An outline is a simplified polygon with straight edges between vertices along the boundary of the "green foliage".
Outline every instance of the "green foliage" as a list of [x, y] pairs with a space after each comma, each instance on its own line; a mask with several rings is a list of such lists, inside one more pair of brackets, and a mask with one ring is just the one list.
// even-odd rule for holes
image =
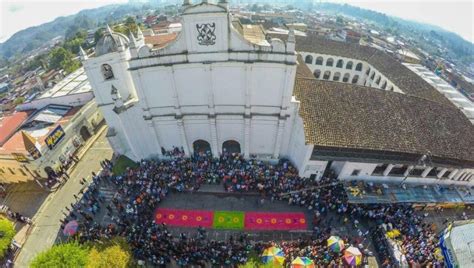
[[107, 268], [111, 267], [118, 268], [132, 267], [132, 255], [131, 250], [125, 239], [121, 238], [115, 238], [111, 240], [102, 241], [98, 243], [91, 243], [84, 245], [74, 242], [67, 243], [56, 245], [48, 250], [41, 253], [35, 257], [30, 266], [33, 268], [41, 268], [46, 267], [50, 268], [75, 267], [100, 268]]
[[59, 47], [50, 51], [49, 56], [49, 67], [52, 69], [59, 69], [59, 68], [63, 69], [68, 73], [70, 73], [74, 71], [80, 67], [80, 63], [79, 61], [74, 59], [75, 55], [71, 52], [63, 47]]
[[89, 251], [87, 247], [81, 245], [75, 242], [71, 243], [61, 244], [54, 246], [50, 249], [37, 255], [31, 263], [30, 267], [35, 268], [42, 268], [46, 267], [50, 268], [71, 267], [85, 267], [87, 263]]
[[131, 252], [130, 247], [123, 238], [117, 238], [102, 244], [95, 244], [90, 251], [87, 266], [87, 268], [107, 268], [111, 267], [118, 268], [125, 268], [131, 266], [132, 256]]
[[15, 231], [14, 226], [12, 222], [5, 218], [0, 218], [0, 259], [2, 259], [11, 243], [14, 236], [16, 232]]
[[14, 105], [18, 105], [24, 103], [25, 99], [26, 98], [21, 96], [17, 98], [16, 98], [13, 103]]
[[138, 167], [138, 164], [127, 157], [123, 155], [121, 155], [117, 160], [112, 170], [113, 174], [118, 175], [120, 175], [124, 173], [127, 168], [127, 167], [134, 168]]

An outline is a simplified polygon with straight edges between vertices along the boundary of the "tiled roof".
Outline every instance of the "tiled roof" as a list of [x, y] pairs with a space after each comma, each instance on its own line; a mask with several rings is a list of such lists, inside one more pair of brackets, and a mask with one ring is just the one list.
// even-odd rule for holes
[[6, 116], [2, 119], [0, 119], [0, 145], [4, 144], [9, 138], [13, 135], [14, 131], [20, 127], [23, 122], [25, 122], [28, 117], [30, 113], [31, 112], [16, 112], [11, 115]]
[[176, 33], [170, 33], [166, 34], [160, 34], [152, 36], [145, 36], [145, 43], [153, 45], [153, 47], [157, 48], [161, 48], [165, 46], [172, 41], [176, 39], [177, 35]]
[[319, 146], [418, 154], [424, 154], [429, 150], [434, 157], [468, 161], [474, 166], [474, 127], [457, 108], [413, 96], [348, 84], [297, 77], [294, 90], [294, 94], [301, 103], [300, 114], [304, 121], [305, 138], [307, 143]]

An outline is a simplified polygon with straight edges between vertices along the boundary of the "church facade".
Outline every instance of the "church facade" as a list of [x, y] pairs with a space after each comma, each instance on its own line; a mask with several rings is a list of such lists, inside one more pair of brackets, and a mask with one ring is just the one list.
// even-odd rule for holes
[[[81, 49], [81, 57], [98, 104], [109, 127], [107, 137], [115, 152], [136, 160], [163, 156], [161, 151], [181, 147], [188, 156], [197, 151], [208, 151], [217, 156], [224, 151], [241, 153], [247, 158], [273, 159], [288, 158], [298, 168], [301, 176], [319, 179], [329, 168], [339, 173], [341, 179], [396, 179], [390, 172], [404, 167], [397, 176], [398, 180], [415, 169], [423, 169], [411, 179], [420, 179], [422, 183], [440, 181], [448, 170], [451, 175], [460, 171], [465, 179], [457, 184], [469, 184], [474, 175], [472, 153], [460, 156], [466, 161], [446, 161], [430, 154], [437, 151], [426, 144], [430, 162], [428, 166], [419, 167], [417, 161], [422, 155], [426, 158], [423, 150], [413, 150], [397, 145], [398, 140], [388, 141], [388, 151], [363, 140], [365, 134], [352, 130], [359, 138], [344, 137], [336, 132], [347, 128], [349, 135], [352, 127], [344, 124], [354, 123], [362, 131], [370, 129], [357, 121], [365, 118], [365, 114], [356, 118], [350, 113], [337, 120], [338, 111], [328, 111], [331, 109], [349, 107], [349, 97], [356, 88], [337, 88], [333, 92], [345, 91], [323, 103], [326, 86], [339, 87], [339, 83], [331, 81], [318, 82], [316, 72], [310, 51], [298, 50], [297, 45], [298, 39], [291, 30], [284, 38], [255, 37], [248, 40], [235, 28], [225, 0], [220, 0], [217, 6], [206, 2], [194, 5], [184, 0], [182, 19], [183, 28], [175, 40], [163, 47], [155, 48], [145, 43], [145, 38], [141, 32], [127, 36], [114, 32], [109, 27], [97, 45], [94, 57], [89, 57]], [[388, 85], [367, 91], [368, 96], [362, 102], [383, 94], [388, 94], [408, 104], [413, 98], [398, 88], [397, 80], [387, 78]], [[406, 124], [394, 107], [394, 112], [386, 114], [393, 117], [384, 121]], [[382, 122], [369, 108], [366, 112], [369, 121]], [[358, 80], [354, 84], [367, 86], [358, 92], [365, 92], [370, 81]], [[364, 64], [359, 71], [354, 60], [354, 70], [371, 76]], [[312, 76], [310, 82], [300, 75], [306, 71]], [[336, 103], [323, 111], [330, 100]], [[453, 120], [447, 120], [445, 124], [454, 124]], [[353, 77], [342, 82], [353, 81]], [[452, 130], [445, 135], [452, 135]]]
[[183, 14], [183, 31], [173, 43], [162, 49], [154, 50], [145, 45], [142, 33], [128, 37], [109, 30], [99, 44], [94, 58], [85, 59], [84, 63], [98, 103], [102, 110], [109, 126], [108, 139], [117, 153], [124, 154], [135, 160], [161, 155], [161, 148], [182, 147], [188, 156], [196, 150], [208, 149], [216, 156], [224, 150], [240, 152], [247, 157], [253, 155], [276, 159], [289, 154], [297, 108], [297, 103], [292, 97], [296, 68], [295, 40], [285, 43], [277, 39], [263, 40], [258, 44], [247, 41], [231, 26], [231, 17], [224, 2], [218, 5], [204, 4], [187, 7]]

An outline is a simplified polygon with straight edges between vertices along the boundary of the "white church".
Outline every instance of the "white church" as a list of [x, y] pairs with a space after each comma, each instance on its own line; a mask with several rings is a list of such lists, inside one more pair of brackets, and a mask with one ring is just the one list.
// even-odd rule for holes
[[[382, 98], [399, 98], [408, 105], [414, 97], [393, 79], [388, 82], [395, 91], [368, 84], [371, 74], [368, 68], [377, 71], [375, 66], [363, 59], [354, 59], [362, 64], [361, 70], [351, 69], [351, 76], [358, 72], [358, 81], [352, 84], [353, 78], [342, 81], [316, 76], [314, 57], [327, 56], [324, 51], [298, 50], [299, 38], [291, 31], [280, 39], [268, 37], [246, 39], [238, 28], [225, 0], [220, 0], [218, 4], [202, 3], [191, 5], [188, 0], [183, 3], [182, 30], [175, 40], [160, 48], [154, 48], [146, 43], [142, 31], [126, 36], [108, 29], [96, 46], [95, 55], [88, 56], [81, 49], [81, 58], [95, 95], [95, 99], [103, 114], [109, 127], [107, 137], [116, 154], [123, 154], [134, 160], [161, 157], [162, 148], [182, 147], [188, 156], [197, 151], [210, 151], [216, 156], [224, 152], [240, 152], [247, 158], [277, 159], [286, 158], [292, 161], [302, 176], [317, 179], [329, 168], [337, 171], [341, 179], [365, 179], [400, 180], [406, 177], [413, 181], [428, 183], [470, 184], [474, 179], [474, 144], [472, 136], [456, 133], [457, 129], [470, 132], [473, 128], [460, 118], [436, 124], [441, 133], [435, 135], [444, 141], [435, 144], [422, 144], [413, 148], [394, 145], [387, 149], [363, 140], [373, 138], [349, 127], [345, 128], [345, 124], [368, 120], [383, 121], [374, 113], [367, 111], [368, 116], [361, 119], [354, 118], [347, 122], [337, 118], [340, 112], [331, 110], [336, 106], [347, 107], [345, 100], [332, 97], [332, 91], [341, 98], [362, 92]], [[431, 148], [435, 146], [453, 146], [445, 144], [444, 138], [455, 143], [467, 138], [454, 148], [461, 148], [463, 153], [442, 152], [447, 148]], [[359, 136], [352, 139], [339, 134], [341, 129]], [[417, 134], [406, 139], [420, 140]], [[394, 137], [389, 143], [400, 143]], [[331, 120], [337, 122], [337, 126], [332, 125]], [[453, 130], [444, 132], [445, 127]]]

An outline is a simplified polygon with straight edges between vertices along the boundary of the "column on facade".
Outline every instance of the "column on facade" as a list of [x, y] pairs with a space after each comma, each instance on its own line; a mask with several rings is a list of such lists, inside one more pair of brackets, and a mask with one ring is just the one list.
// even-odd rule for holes
[[438, 172], [437, 177], [439, 179], [443, 178], [441, 177], [449, 170], [447, 168], [443, 168], [442, 170]]
[[188, 144], [186, 137], [183, 121], [182, 119], [177, 119], [177, 123], [179, 131], [181, 142], [184, 152], [186, 156], [190, 156], [190, 152]]
[[458, 169], [454, 169], [450, 174], [448, 177], [448, 179], [452, 180], [454, 177], [455, 176], [457, 175], [460, 170]]
[[219, 149], [217, 137], [217, 132], [216, 119], [214, 114], [213, 116], [209, 116], [210, 129], [211, 133], [211, 147], [212, 153], [214, 156], [218, 156], [219, 154]]
[[424, 171], [423, 171], [421, 175], [424, 179], [426, 177], [433, 168], [434, 167], [426, 167]]
[[145, 121], [147, 122], [149, 129], [150, 127], [150, 132], [154, 134], [154, 138], [152, 139], [155, 144], [155, 148], [157, 148], [157, 150], [156, 154], [160, 157], [162, 156], [161, 147], [161, 145], [159, 141], [158, 134], [155, 128], [153, 120], [150, 117], [150, 119]]
[[394, 166], [393, 164], [389, 164], [385, 170], [384, 169], [383, 175], [386, 176], [388, 175], [393, 168]]
[[244, 119], [244, 153], [243, 151], [245, 159], [250, 157], [250, 126], [251, 120], [250, 116], [245, 116]]
[[285, 119], [283, 118], [278, 119], [277, 135], [274, 148], [273, 158], [277, 159], [278, 158], [279, 158], [281, 146], [282, 139], [284, 127], [285, 125]]

